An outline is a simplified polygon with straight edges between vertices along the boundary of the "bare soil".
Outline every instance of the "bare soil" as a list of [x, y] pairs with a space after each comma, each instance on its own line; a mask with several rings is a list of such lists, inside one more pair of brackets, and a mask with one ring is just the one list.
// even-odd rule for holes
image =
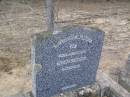
[[[0, 97], [3, 97], [14, 94], [21, 91], [26, 92], [32, 89], [31, 80], [31, 36], [35, 34], [46, 30], [46, 13], [44, 3], [42, 0], [37, 1], [37, 0], [33, 1], [19, 0], [16, 3], [16, 0], [4, 0], [0, 2]], [[123, 2], [112, 1], [108, 2], [104, 1], [101, 2], [97, 1], [82, 2], [71, 0], [73, 1], [65, 0], [63, 1], [57, 0], [56, 4], [55, 2], [56, 8], [55, 13], [57, 25], [62, 26], [71, 24], [78, 25], [82, 25], [90, 27], [94, 27], [102, 29], [105, 33], [105, 37], [103, 50], [101, 59], [100, 64], [100, 68], [105, 72], [109, 74], [114, 69], [119, 68], [123, 68], [126, 63], [128, 55], [130, 52], [130, 2], [125, 1]]]

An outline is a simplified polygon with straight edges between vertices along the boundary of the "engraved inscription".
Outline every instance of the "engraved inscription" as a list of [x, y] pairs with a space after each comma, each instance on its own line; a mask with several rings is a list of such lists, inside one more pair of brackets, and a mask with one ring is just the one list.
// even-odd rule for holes
[[69, 53], [59, 54], [58, 57], [66, 57], [76, 55], [83, 54], [87, 52], [84, 50], [82, 51], [78, 51]]
[[[81, 56], [77, 58], [73, 58], [71, 59], [69, 58], [61, 61], [61, 60], [56, 63], [57, 66], [61, 66], [63, 68], [61, 70], [64, 72], [65, 71], [77, 69], [81, 67], [78, 63], [78, 65], [71, 65], [71, 63], [75, 63], [85, 61], [87, 59], [86, 56], [83, 55], [84, 54], [86, 54], [86, 50], [79, 50], [81, 51], [76, 51], [68, 53], [59, 54], [58, 56], [59, 58], [70, 57], [70, 56], [73, 57], [71, 56], [76, 57], [78, 55], [79, 55]], [[64, 39], [60, 40], [57, 44], [56, 46], [55, 44], [55, 48], [61, 45], [62, 44], [66, 43], [66, 42], [79, 39], [80, 40], [82, 40], [86, 42], [92, 43], [92, 40], [87, 36], [79, 35], [75, 35], [77, 36], [71, 35], [73, 36], [70, 36]], [[79, 44], [71, 43], [73, 44], [69, 44], [69, 48], [72, 49], [76, 49], [78, 45]], [[63, 67], [62, 66], [66, 64], [69, 64], [69, 66]], [[81, 57], [82, 54], [83, 56]]]
[[72, 85], [66, 86], [61, 89], [64, 90], [65, 90], [76, 87], [77, 85], [78, 84], [74, 84]]
[[73, 36], [73, 35], [69, 37], [61, 40], [55, 45], [53, 46], [56, 48], [60, 46], [60, 45], [65, 43], [69, 41], [79, 39], [87, 42], [92, 43], [92, 39], [87, 36], [79, 35], [80, 36], [76, 35], [78, 36]]
[[77, 44], [70, 44], [69, 48], [72, 49], [76, 49], [77, 48]]
[[86, 56], [84, 57], [76, 58], [68, 60], [69, 59], [66, 60], [57, 62], [57, 66], [59, 66], [70, 63], [78, 62], [85, 61], [86, 60]]
[[70, 66], [63, 68], [62, 67], [62, 71], [65, 71], [75, 69], [80, 68], [80, 65], [72, 65], [74, 66]]

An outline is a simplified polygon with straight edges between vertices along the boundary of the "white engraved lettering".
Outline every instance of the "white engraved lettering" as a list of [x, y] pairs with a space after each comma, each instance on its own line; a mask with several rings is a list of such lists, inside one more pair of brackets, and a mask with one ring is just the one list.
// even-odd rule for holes
[[74, 84], [72, 85], [66, 86], [61, 89], [64, 90], [76, 87], [77, 85], [78, 84]]
[[66, 60], [57, 62], [57, 66], [59, 66], [65, 64], [76, 62], [78, 62], [86, 60], [86, 57], [79, 57], [81, 58], [76, 58], [68, 60], [69, 59]]
[[78, 51], [69, 53], [59, 54], [58, 57], [66, 57], [75, 55], [87, 53], [86, 52], [85, 50], [82, 51]]
[[74, 66], [70, 66], [63, 68], [62, 67], [62, 71], [72, 70], [73, 69], [80, 68], [80, 65], [72, 65]]
[[92, 39], [87, 36], [71, 36], [69, 37], [68, 37], [64, 39], [63, 39], [60, 41], [55, 45], [53, 46], [56, 48], [60, 46], [62, 44], [67, 42], [67, 41], [79, 39], [87, 42], [92, 43]]

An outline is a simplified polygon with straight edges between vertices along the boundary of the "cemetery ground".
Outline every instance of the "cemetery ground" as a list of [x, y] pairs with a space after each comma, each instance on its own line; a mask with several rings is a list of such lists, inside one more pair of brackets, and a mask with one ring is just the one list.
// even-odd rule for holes
[[[30, 2], [32, 1], [16, 0], [18, 1], [12, 0], [4, 0], [0, 2], [0, 97], [3, 97], [14, 94], [21, 91], [24, 92], [30, 91], [32, 89], [31, 80], [31, 53], [31, 36], [35, 34], [46, 30], [46, 15], [45, 8], [44, 4], [42, 0], [36, 1]], [[64, 0], [59, 2], [59, 1], [55, 3], [56, 7], [55, 13], [57, 25], [63, 26], [72, 24], [100, 28], [105, 32], [105, 37], [102, 55], [100, 63], [100, 68], [116, 80], [113, 76], [114, 73], [118, 72], [118, 70], [124, 68], [126, 64], [128, 56], [130, 52], [130, 2], [118, 2], [114, 1], [108, 2], [91, 2], [93, 1], [84, 2]]]

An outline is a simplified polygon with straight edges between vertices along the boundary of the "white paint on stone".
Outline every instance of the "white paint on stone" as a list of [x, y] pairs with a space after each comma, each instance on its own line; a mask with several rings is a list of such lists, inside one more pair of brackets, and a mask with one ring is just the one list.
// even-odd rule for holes
[[92, 43], [92, 39], [87, 36], [80, 35], [79, 37], [78, 35], [76, 36], [73, 35], [71, 36], [61, 40], [55, 45], [53, 46], [56, 48], [60, 46], [60, 45], [65, 43], [69, 41], [76, 40], [78, 39], [81, 40], [91, 43]]
[[71, 59], [69, 59], [62, 61], [57, 62], [57, 66], [59, 66], [70, 63], [78, 62], [85, 61], [86, 60], [86, 56], [83, 57]]
[[61, 57], [66, 57], [70, 56], [83, 54], [86, 53], [86, 50], [81, 50], [83, 51], [77, 51], [69, 53], [59, 54], [58, 57], [63, 58]]
[[73, 85], [66, 86], [61, 89], [64, 90], [65, 90], [76, 87], [78, 85], [76, 84], [71, 84]]
[[70, 66], [62, 68], [62, 71], [73, 70], [71, 69], [76, 69], [82, 67], [79, 65], [72, 65], [74, 66]]

